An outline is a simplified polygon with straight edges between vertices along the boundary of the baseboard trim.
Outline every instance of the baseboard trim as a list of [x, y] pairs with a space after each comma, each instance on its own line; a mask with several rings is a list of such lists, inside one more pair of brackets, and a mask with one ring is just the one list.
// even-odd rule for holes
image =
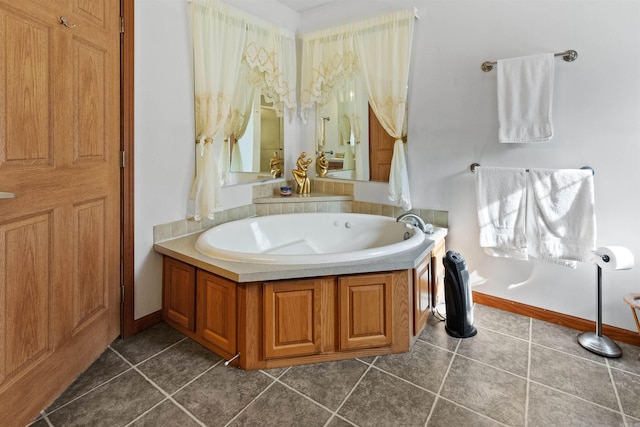
[[[561, 313], [493, 296], [473, 291], [473, 301], [477, 303], [506, 311], [574, 329], [581, 331], [596, 331], [596, 326], [595, 322]], [[640, 346], [640, 334], [632, 331], [608, 325], [602, 325], [602, 333], [613, 340], [623, 342], [637, 346]]]
[[158, 323], [162, 322], [162, 311], [160, 310], [134, 320], [135, 330], [134, 335]]

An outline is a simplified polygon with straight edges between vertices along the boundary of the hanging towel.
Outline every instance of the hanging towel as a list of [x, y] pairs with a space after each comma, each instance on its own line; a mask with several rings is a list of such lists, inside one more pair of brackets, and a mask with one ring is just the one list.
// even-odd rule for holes
[[554, 53], [545, 54], [514, 58], [497, 61], [497, 99], [498, 103], [499, 143], [547, 142], [553, 137], [553, 127], [551, 117], [554, 80]]
[[528, 259], [526, 244], [525, 224], [526, 206], [526, 189], [527, 175], [525, 169], [515, 168], [476, 167], [476, 193], [479, 227], [480, 225], [480, 245], [486, 253], [492, 256], [524, 259]]
[[560, 170], [542, 169], [531, 169], [529, 173], [529, 190], [531, 203], [530, 218], [528, 219], [527, 236], [529, 255], [545, 260], [574, 268], [576, 267], [576, 261], [591, 262], [591, 251], [596, 248], [596, 220], [595, 216], [593, 175], [591, 170], [571, 169]]

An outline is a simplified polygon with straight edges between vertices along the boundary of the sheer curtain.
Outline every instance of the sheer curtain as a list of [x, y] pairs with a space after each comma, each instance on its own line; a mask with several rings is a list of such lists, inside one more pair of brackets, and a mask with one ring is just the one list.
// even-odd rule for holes
[[221, 210], [220, 189], [230, 170], [230, 157], [229, 136], [233, 134], [237, 139], [244, 133], [249, 119], [251, 91], [259, 87], [268, 100], [272, 101], [279, 116], [288, 110], [292, 119], [296, 112], [296, 58], [294, 33], [283, 29], [216, 0], [190, 0], [193, 44], [196, 137], [197, 141], [196, 173], [190, 197], [195, 203], [194, 219], [199, 220], [203, 214], [213, 219], [214, 212]]
[[[229, 116], [225, 126], [225, 134], [228, 140], [229, 145], [233, 144], [231, 149], [230, 172], [242, 171], [242, 160], [240, 150], [238, 146], [238, 141], [245, 133], [252, 113], [255, 90], [254, 86], [247, 84], [247, 68], [244, 64], [240, 69], [240, 75], [234, 91], [232, 104]], [[223, 182], [228, 183], [223, 175]]]
[[[324, 104], [339, 81], [359, 73], [365, 82], [371, 107], [388, 134], [395, 138], [394, 151], [389, 179], [389, 199], [407, 210], [411, 209], [410, 193], [404, 143], [407, 102], [407, 90], [415, 14], [415, 10], [404, 10], [372, 19], [304, 35], [302, 56], [300, 105], [302, 117], [305, 123], [309, 112], [314, 105]], [[358, 154], [356, 144], [356, 160], [364, 156]]]
[[388, 134], [395, 138], [394, 149], [389, 179], [388, 198], [406, 210], [411, 210], [410, 190], [403, 137], [404, 126], [407, 109], [407, 94], [409, 71], [415, 14], [414, 10], [406, 10], [357, 24], [355, 32], [354, 40], [369, 97], [369, 103], [376, 116]]
[[222, 135], [232, 102], [240, 67], [240, 61], [246, 39], [246, 32], [240, 16], [220, 2], [208, 0], [191, 0], [190, 6], [193, 31], [193, 52], [195, 104], [196, 148], [196, 176], [192, 185], [191, 198], [195, 203], [194, 219], [199, 220], [203, 214], [213, 219], [214, 212], [221, 210], [220, 191], [220, 181], [216, 151], [212, 145], [223, 143]]
[[353, 33], [350, 25], [341, 27], [319, 31], [303, 35], [302, 41], [301, 81], [300, 106], [302, 119], [306, 123], [309, 111], [315, 104], [324, 105], [335, 93], [336, 86], [342, 83], [344, 79], [351, 78], [354, 74], [359, 72], [358, 63], [353, 44]]

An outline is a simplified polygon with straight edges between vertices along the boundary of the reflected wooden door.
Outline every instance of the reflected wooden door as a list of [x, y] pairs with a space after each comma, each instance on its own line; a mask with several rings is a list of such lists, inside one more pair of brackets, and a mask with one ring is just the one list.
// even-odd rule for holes
[[49, 403], [118, 336], [120, 321], [120, 265], [119, 88], [119, 2], [104, 0], [0, 0], [0, 191], [14, 193], [16, 198], [0, 199], [0, 426], [24, 425]]
[[395, 141], [393, 137], [388, 134], [377, 118], [371, 107], [369, 105], [369, 148], [370, 170], [370, 181], [389, 182], [390, 167], [393, 155], [393, 150]]

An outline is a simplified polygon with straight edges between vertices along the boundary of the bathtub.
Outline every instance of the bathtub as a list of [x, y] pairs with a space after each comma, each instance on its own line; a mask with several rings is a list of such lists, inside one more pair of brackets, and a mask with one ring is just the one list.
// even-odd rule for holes
[[255, 217], [229, 222], [213, 228], [201, 234], [195, 245], [198, 252], [217, 259], [258, 264], [313, 264], [363, 260], [381, 256], [389, 256], [417, 247], [425, 240], [425, 234], [412, 225], [403, 222], [399, 223], [393, 218], [375, 215], [347, 213], [299, 213]]

